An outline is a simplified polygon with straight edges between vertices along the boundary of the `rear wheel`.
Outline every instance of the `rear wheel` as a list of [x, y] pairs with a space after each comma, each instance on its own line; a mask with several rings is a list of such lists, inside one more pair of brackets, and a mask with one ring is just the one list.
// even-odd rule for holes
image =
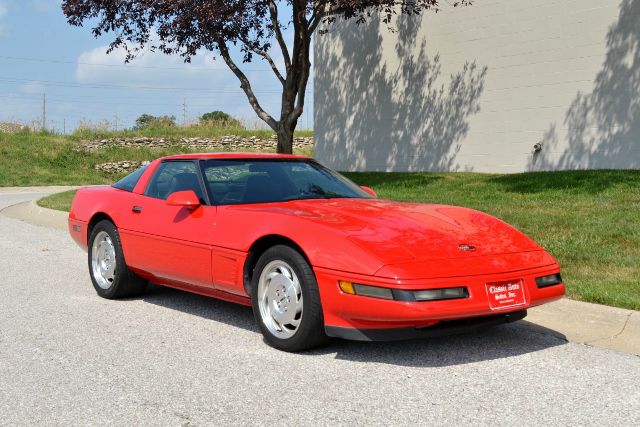
[[310, 266], [301, 254], [289, 246], [279, 245], [267, 250], [257, 262], [252, 281], [252, 300], [254, 316], [267, 343], [278, 349], [291, 352], [306, 350], [325, 344], [328, 340], [324, 330], [324, 323], [321, 303], [315, 276]]
[[91, 279], [96, 292], [103, 298], [112, 299], [135, 296], [144, 292], [147, 286], [147, 282], [130, 271], [125, 262], [119, 234], [114, 224], [106, 220], [97, 223], [92, 230], [89, 240], [88, 262]]

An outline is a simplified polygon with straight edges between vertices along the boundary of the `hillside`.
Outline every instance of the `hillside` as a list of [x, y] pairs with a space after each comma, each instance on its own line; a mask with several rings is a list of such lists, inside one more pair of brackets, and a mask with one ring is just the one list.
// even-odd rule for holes
[[[192, 128], [172, 128], [163, 133], [157, 129], [139, 132], [98, 133], [82, 132], [67, 136], [22, 131], [15, 133], [0, 133], [0, 186], [58, 185], [73, 184], [99, 184], [113, 182], [143, 162], [167, 155], [194, 152], [238, 151], [255, 151], [274, 152], [276, 143], [271, 133], [264, 131], [251, 131], [229, 128], [215, 128], [202, 129], [202, 135], [198, 136]], [[312, 133], [301, 132], [296, 135], [295, 151], [299, 154], [311, 155], [313, 151]]]

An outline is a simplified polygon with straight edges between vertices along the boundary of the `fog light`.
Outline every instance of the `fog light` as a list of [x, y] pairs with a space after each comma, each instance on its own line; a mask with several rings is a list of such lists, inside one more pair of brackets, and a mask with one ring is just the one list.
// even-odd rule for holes
[[559, 273], [551, 275], [536, 278], [536, 283], [538, 288], [543, 288], [563, 283], [561, 275]]
[[391, 289], [371, 286], [362, 285], [358, 284], [353, 284], [354, 288], [357, 295], [378, 298], [387, 299], [391, 300], [394, 299]]
[[445, 300], [467, 298], [469, 293], [465, 287], [458, 287], [456, 288], [449, 288], [435, 289], [416, 291], [414, 292], [415, 300], [418, 301], [426, 301]]

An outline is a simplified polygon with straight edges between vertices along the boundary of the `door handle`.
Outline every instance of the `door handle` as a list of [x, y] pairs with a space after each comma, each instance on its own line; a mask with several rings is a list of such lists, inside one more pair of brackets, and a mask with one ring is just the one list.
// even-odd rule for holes
[[139, 206], [133, 206], [132, 209], [133, 212], [136, 213], [141, 213], [143, 210], [143, 208]]

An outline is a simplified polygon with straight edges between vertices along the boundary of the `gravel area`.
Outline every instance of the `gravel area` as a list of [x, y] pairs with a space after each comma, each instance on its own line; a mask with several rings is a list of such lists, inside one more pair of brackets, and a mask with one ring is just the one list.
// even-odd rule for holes
[[[334, 341], [329, 347], [305, 354], [287, 354], [267, 347], [255, 325], [249, 308], [155, 286], [143, 298], [112, 302], [97, 297], [89, 280], [85, 253], [62, 231], [32, 225], [0, 215], [0, 425], [80, 425], [93, 424], [140, 425], [326, 425], [330, 424], [369, 425], [640, 425], [640, 357], [571, 343], [555, 336], [533, 331], [518, 324], [502, 326], [479, 334], [400, 343], [361, 343]], [[0, 208], [32, 197], [36, 194], [0, 194]]]

